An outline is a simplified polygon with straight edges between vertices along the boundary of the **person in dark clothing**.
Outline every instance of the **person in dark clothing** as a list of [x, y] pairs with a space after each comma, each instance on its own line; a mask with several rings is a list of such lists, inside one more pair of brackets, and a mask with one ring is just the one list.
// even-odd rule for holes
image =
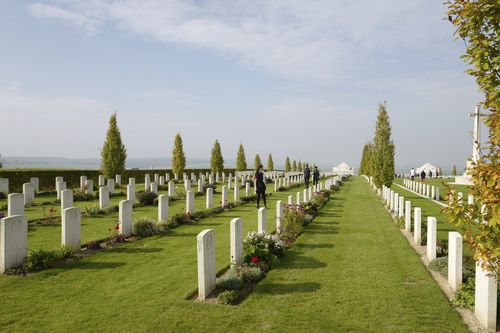
[[309, 186], [310, 179], [311, 173], [311, 171], [308, 164], [306, 164], [306, 167], [304, 169], [304, 178], [305, 188], [308, 188]]
[[425, 171], [423, 169], [420, 175], [422, 183], [423, 182], [425, 181], [426, 175]]
[[266, 197], [266, 187], [264, 179], [264, 174], [262, 170], [263, 166], [259, 164], [258, 168], [255, 173], [254, 178], [254, 183], [256, 187], [257, 199], [257, 209], [261, 208], [260, 207], [260, 199], [262, 196], [263, 205], [264, 203], [265, 208], [267, 208]]
[[320, 176], [320, 173], [317, 167], [318, 166], [314, 166], [313, 179], [313, 185], [318, 185], [319, 180]]

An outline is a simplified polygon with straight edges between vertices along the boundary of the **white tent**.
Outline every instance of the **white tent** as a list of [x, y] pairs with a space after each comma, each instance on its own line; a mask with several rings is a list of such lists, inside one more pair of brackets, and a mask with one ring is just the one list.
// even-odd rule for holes
[[429, 163], [425, 163], [425, 164], [415, 170], [418, 176], [422, 171], [425, 171], [427, 178], [429, 175], [431, 171], [434, 177], [439, 169], [439, 168]]
[[354, 175], [354, 169], [344, 162], [343, 162], [337, 166], [333, 168], [332, 172], [335, 174], [340, 175]]

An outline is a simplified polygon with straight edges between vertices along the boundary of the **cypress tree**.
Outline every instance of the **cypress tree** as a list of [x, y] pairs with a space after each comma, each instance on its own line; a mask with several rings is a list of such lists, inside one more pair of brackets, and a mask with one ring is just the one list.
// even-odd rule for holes
[[247, 165], [245, 153], [244, 149], [242, 144], [240, 144], [239, 149], [237, 155], [236, 167], [237, 171], [246, 171], [247, 169]]
[[452, 176], [456, 176], [457, 174], [456, 166], [454, 165], [453, 164], [452, 175]]
[[125, 165], [127, 156], [126, 149], [123, 143], [122, 143], [120, 131], [117, 125], [116, 112], [110, 117], [109, 126], [104, 144], [101, 150], [101, 173], [107, 178], [114, 178], [118, 174], [122, 174], [125, 169]]
[[287, 155], [285, 165], [285, 172], [290, 172], [291, 170], [291, 165], [289, 157]]
[[379, 189], [383, 185], [390, 187], [394, 178], [394, 161], [395, 147], [393, 142], [391, 139], [391, 128], [388, 114], [384, 105], [380, 104], [376, 123], [375, 136], [373, 142], [373, 169], [372, 171], [375, 184]]
[[271, 154], [268, 155], [267, 165], [267, 169], [268, 173], [269, 171], [273, 171], [274, 169], [274, 164], [273, 159]]
[[262, 162], [261, 164], [261, 159], [259, 155], [260, 154], [256, 154], [255, 156], [254, 163], [254, 169], [257, 170], [260, 164], [261, 166]]
[[298, 164], [298, 171], [301, 172], [303, 171], [303, 166], [301, 161], [299, 161]]
[[218, 140], [216, 140], [212, 149], [211, 154], [211, 171], [214, 173], [219, 172], [223, 172], [224, 168], [224, 160], [221, 152], [221, 148]]
[[369, 176], [373, 175], [372, 174], [372, 161], [373, 163], [372, 155], [373, 145], [370, 141], [364, 145], [362, 155], [359, 171], [360, 176], [362, 174]]
[[172, 170], [174, 174], [176, 173], [182, 175], [185, 169], [186, 164], [186, 160], [185, 155], [183, 149], [183, 144], [182, 139], [179, 133], [177, 133], [174, 140], [174, 147], [172, 153]]
[[292, 171], [296, 172], [297, 170], [297, 164], [296, 160], [293, 160], [292, 165]]

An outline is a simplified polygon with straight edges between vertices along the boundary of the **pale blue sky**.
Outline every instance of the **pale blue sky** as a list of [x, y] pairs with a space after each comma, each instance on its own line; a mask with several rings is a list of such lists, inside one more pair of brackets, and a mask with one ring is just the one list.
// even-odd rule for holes
[[378, 103], [387, 100], [397, 154], [395, 163], [402, 168], [430, 162], [448, 169], [454, 163], [461, 169], [471, 151], [472, 120], [467, 117], [481, 97], [472, 78], [464, 73], [466, 67], [459, 58], [464, 48], [463, 41], [454, 41], [452, 26], [444, 19], [446, 10], [441, 1], [425, 0], [338, 1], [334, 0], [179, 1], [102, 1], [55, 0], [51, 1], [0, 1], [0, 112], [2, 124], [0, 153], [7, 156], [97, 157], [104, 137], [109, 116], [116, 109], [123, 138], [130, 157], [169, 157], [175, 132], [182, 133], [187, 156], [207, 158], [214, 140], [219, 138], [226, 159], [234, 159], [239, 142], [244, 144], [250, 161], [257, 152], [264, 158], [270, 151], [278, 162], [286, 156], [333, 165], [344, 161], [357, 166], [363, 144], [372, 138]]

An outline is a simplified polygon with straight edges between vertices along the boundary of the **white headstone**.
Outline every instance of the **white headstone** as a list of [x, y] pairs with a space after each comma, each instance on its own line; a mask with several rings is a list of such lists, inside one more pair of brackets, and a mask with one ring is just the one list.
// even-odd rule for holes
[[61, 191], [61, 212], [68, 208], [74, 207], [73, 206], [73, 191], [69, 189]]
[[294, 204], [293, 195], [289, 195], [288, 197], [288, 201], [287, 203], [288, 205], [292, 205]]
[[186, 212], [187, 214], [191, 214], [194, 213], [194, 193], [192, 190], [188, 190], [186, 193]]
[[191, 181], [189, 180], [184, 180], [184, 188], [186, 192], [190, 190], [191, 188]]
[[87, 182], [87, 176], [80, 176], [80, 190], [83, 191], [84, 191], [85, 185], [86, 180]]
[[230, 263], [233, 265], [239, 265], [243, 263], [243, 226], [241, 218], [233, 218], [230, 223]]
[[127, 237], [131, 235], [132, 233], [132, 223], [133, 225], [132, 219], [133, 201], [129, 200], [123, 200], [119, 202], [119, 233]]
[[154, 181], [155, 183], [159, 183], [159, 174], [156, 174], [155, 172], [154, 177]]
[[160, 186], [164, 186], [165, 184], [165, 180], [164, 176], [160, 176], [159, 179], [159, 184]]
[[282, 201], [280, 200], [279, 199], [276, 203], [276, 231], [278, 234], [281, 233], [282, 229], [282, 224], [284, 213], [284, 205]]
[[213, 207], [213, 190], [210, 186], [206, 191], [206, 208], [209, 209]]
[[297, 192], [296, 197], [296, 203], [297, 205], [301, 205], [302, 192], [301, 194], [301, 192]]
[[9, 193], [9, 179], [7, 178], [0, 178], [0, 192], [5, 193], [3, 194], [8, 195]]
[[117, 185], [121, 186], [122, 184], [122, 179], [121, 175], [115, 175], [115, 181]]
[[235, 202], [239, 201], [240, 197], [239, 185], [236, 181], [235, 183], [234, 190], [234, 202]]
[[149, 191], [150, 190], [151, 180], [149, 176], [150, 175], [145, 175], [145, 191]]
[[267, 218], [267, 209], [264, 207], [262, 207], [258, 209], [258, 233], [264, 233], [266, 232]]
[[198, 185], [197, 183], [198, 187], [198, 191], [199, 193], [203, 193], [203, 186], [201, 178], [199, 179], [198, 180]]
[[163, 194], [158, 197], [158, 221], [162, 221], [167, 222], [168, 220], [168, 212], [169, 198], [167, 194]]
[[74, 207], [62, 209], [61, 231], [62, 245], [69, 247], [75, 250], [81, 250], [80, 230], [81, 232], [81, 212], [80, 208]]
[[227, 190], [226, 186], [222, 186], [222, 192], [221, 207], [223, 207], [224, 208], [227, 204], [228, 200], [227, 199]]
[[175, 185], [174, 181], [169, 181], [168, 184], [168, 193], [169, 197], [173, 197], [175, 194]]
[[8, 211], [7, 215], [10, 216], [19, 215], [23, 215], [25, 214], [24, 205], [24, 195], [21, 193], [13, 193], [8, 195], [7, 199], [8, 205]]
[[98, 178], [98, 185], [99, 187], [107, 185], [105, 183], [105, 179], [104, 175], [99, 175]]
[[498, 286], [497, 287], [498, 282], [495, 276], [482, 268], [480, 260], [476, 264], [475, 287], [475, 305], [474, 309], [476, 317], [485, 328], [491, 331], [495, 331], [496, 327], [497, 308]]
[[57, 177], [55, 177], [55, 188], [57, 192], [57, 189], [58, 183], [63, 181], [63, 177], [59, 176]]
[[440, 188], [438, 185], [436, 188], [435, 196], [436, 194], [435, 199], [436, 200], [438, 200], [439, 202], [440, 198]]
[[419, 207], [415, 207], [414, 210], [414, 240], [416, 244], [420, 246], [421, 244], [421, 208]]
[[248, 182], [246, 182], [245, 187], [245, 196], [248, 197], [249, 197], [251, 192], [250, 191], [250, 183]]
[[58, 199], [60, 199], [61, 195], [61, 191], [66, 189], [66, 182], [62, 181], [60, 181], [56, 184], [57, 198]]
[[0, 273], [3, 274], [8, 269], [19, 266], [24, 263], [28, 252], [28, 235], [27, 218], [23, 215], [15, 215], [11, 216], [5, 217], [0, 220]]
[[410, 232], [411, 230], [411, 203], [408, 199], [405, 203], [405, 231]]
[[115, 193], [115, 184], [114, 179], [108, 179], [107, 182], [107, 186], [110, 194], [111, 193]]
[[129, 185], [135, 185], [136, 183], [136, 179], [132, 177], [130, 177], [129, 180]]
[[405, 211], [404, 204], [405, 206], [405, 201], [403, 196], [400, 196], [399, 199], [399, 205], [398, 203], [399, 211], [399, 217], [402, 218], [405, 216]]
[[156, 194], [158, 194], [158, 183], [154, 182], [153, 181], [150, 185], [150, 191]]
[[35, 194], [33, 186], [32, 187], [31, 183], [25, 183], [23, 184], [23, 188], [24, 202], [25, 206], [31, 205], [34, 201]]
[[88, 194], [92, 194], [94, 193], [93, 186], [93, 180], [86, 180], [85, 185], [85, 190], [86, 188], [85, 192]]
[[468, 205], [473, 205], [474, 203], [474, 196], [472, 195], [468, 195]]
[[435, 217], [428, 216], [427, 221], [427, 259], [430, 261], [436, 259], [436, 246], [437, 221]]
[[457, 232], [449, 232], [448, 237], [448, 283], [455, 292], [462, 283], [462, 271], [463, 249], [463, 243], [462, 236]]
[[107, 186], [101, 186], [99, 189], [99, 205], [100, 209], [104, 209], [108, 207], [109, 203], [109, 191]]
[[[31, 185], [32, 185], [35, 192], [36, 193], [38, 193], [40, 191], [39, 186], [39, 178], [37, 177], [31, 177], [30, 180]], [[1, 188], [1, 184], [0, 187], [0, 192], [2, 192]]]
[[205, 300], [216, 287], [216, 272], [215, 249], [215, 234], [213, 230], [209, 229], [200, 232], [197, 236], [197, 248], [198, 270], [198, 298], [201, 300]]
[[135, 202], [135, 186], [134, 184], [131, 184], [127, 185], [127, 200], [132, 200], [130, 201]]

